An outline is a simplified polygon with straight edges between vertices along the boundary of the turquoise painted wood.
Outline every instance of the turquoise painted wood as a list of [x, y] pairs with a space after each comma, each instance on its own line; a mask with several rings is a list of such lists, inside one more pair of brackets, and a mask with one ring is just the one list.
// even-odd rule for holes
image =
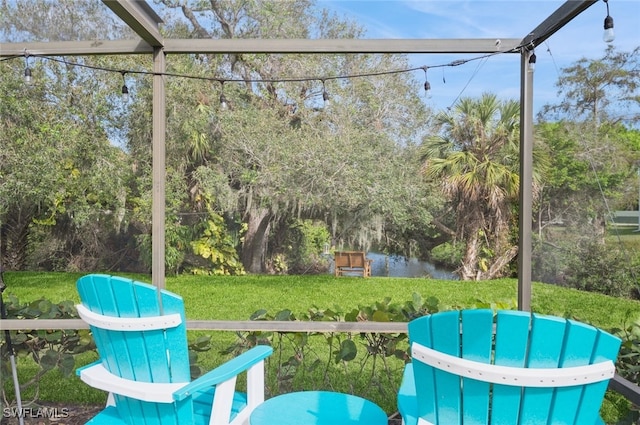
[[[439, 313], [417, 319], [409, 323], [409, 340], [413, 348], [417, 344], [451, 356], [430, 366], [426, 360], [415, 358], [406, 366], [398, 396], [398, 409], [402, 416], [404, 425], [428, 424], [441, 425], [463, 424], [470, 425], [600, 424], [599, 411], [609, 379], [597, 377], [598, 382], [583, 384], [574, 382], [573, 378], [558, 379], [549, 384], [538, 384], [538, 373], [533, 374], [536, 382], [521, 386], [499, 376], [493, 380], [487, 376], [499, 369], [489, 365], [507, 366], [520, 377], [519, 370], [544, 369], [556, 370], [603, 363], [611, 370], [621, 343], [620, 339], [592, 326], [566, 319], [516, 311], [465, 310]], [[455, 358], [470, 360], [486, 373], [480, 377], [469, 371], [455, 369], [461, 361], [449, 360]]]
[[[441, 423], [460, 423], [461, 410], [461, 402], [460, 383], [458, 377], [452, 374], [436, 369], [434, 374], [436, 397], [436, 416]], [[451, 332], [459, 328], [460, 324], [459, 319], [458, 312], [449, 312], [432, 316], [431, 322], [432, 326], [431, 330], [433, 347], [439, 351], [456, 356], [460, 356], [460, 332]], [[416, 374], [423, 368], [423, 364], [413, 366]]]
[[372, 402], [363, 398], [343, 393], [320, 391], [303, 391], [284, 394], [269, 399], [255, 409], [250, 417], [250, 425], [387, 425], [388, 419], [384, 411], [378, 406]]
[[[515, 367], [525, 367], [530, 316], [526, 313], [515, 312], [507, 315], [501, 314], [497, 316], [497, 327], [500, 331], [495, 338], [495, 357], [494, 364]], [[521, 400], [520, 388], [503, 385], [493, 385], [494, 397], [505, 402], [492, 404], [492, 421], [496, 424], [517, 424], [519, 407]]]
[[[430, 422], [435, 423], [436, 419], [436, 403], [437, 397], [436, 392], [434, 375], [435, 371], [431, 368], [425, 368], [421, 363], [407, 365], [403, 378], [403, 384], [398, 397], [399, 412], [405, 412], [409, 416], [415, 419], [416, 422], [408, 422], [407, 418], [404, 422], [416, 424], [418, 416], [425, 419]], [[420, 320], [414, 320], [408, 323], [408, 331], [410, 343], [414, 343], [413, 337], [420, 337], [419, 342], [427, 346], [432, 346], [433, 342], [431, 334], [431, 324], [432, 316], [425, 316]], [[419, 394], [419, 400], [415, 388], [415, 381], [421, 382], [421, 390]], [[413, 379], [412, 371], [418, 379]]]
[[[273, 350], [269, 347], [257, 347], [233, 359], [210, 372], [191, 382], [184, 305], [180, 296], [167, 291], [158, 292], [154, 286], [124, 278], [95, 274], [79, 278], [77, 285], [83, 307], [96, 314], [100, 322], [89, 323], [101, 360], [76, 371], [84, 381], [94, 383], [96, 387], [110, 392], [114, 400], [88, 424], [164, 425], [209, 424], [212, 419], [217, 424], [246, 424], [250, 411], [264, 400], [262, 362]], [[136, 322], [136, 318], [161, 318], [169, 315], [178, 315], [179, 320], [176, 324], [156, 329], [148, 327], [138, 330], [120, 330], [102, 323], [124, 319], [125, 326]], [[166, 400], [158, 401], [143, 390], [140, 399], [131, 395], [130, 390], [140, 387], [144, 383], [153, 383], [154, 393], [166, 392], [164, 385], [169, 384], [170, 393], [163, 396]], [[235, 376], [247, 370], [249, 374], [247, 388], [257, 394], [248, 396], [234, 390]], [[106, 379], [99, 374], [106, 369]], [[259, 365], [257, 372], [251, 372]]]
[[[462, 340], [462, 356], [470, 360], [487, 363], [491, 361], [492, 336], [491, 338], [493, 319], [492, 314], [485, 310], [468, 310], [462, 312], [462, 327], [467, 331], [461, 334]], [[471, 425], [480, 424], [486, 424], [488, 421], [490, 385], [488, 383], [466, 378], [464, 378], [462, 383], [463, 389], [463, 398], [462, 402], [465, 407], [463, 410], [463, 423]]]

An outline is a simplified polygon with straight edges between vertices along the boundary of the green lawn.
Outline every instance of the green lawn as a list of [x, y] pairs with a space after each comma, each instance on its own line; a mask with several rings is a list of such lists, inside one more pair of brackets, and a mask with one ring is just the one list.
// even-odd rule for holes
[[[272, 315], [287, 308], [297, 315], [313, 307], [345, 312], [358, 308], [367, 307], [388, 298], [394, 303], [403, 304], [411, 300], [414, 293], [420, 294], [422, 298], [435, 297], [441, 310], [456, 308], [485, 306], [497, 303], [504, 306], [515, 307], [517, 296], [517, 281], [512, 279], [478, 282], [446, 281], [429, 279], [375, 277], [367, 279], [356, 277], [335, 278], [331, 275], [311, 276], [249, 276], [233, 277], [178, 276], [166, 278], [167, 289], [184, 297], [187, 319], [212, 320], [247, 320], [256, 310], [265, 309]], [[282, 383], [275, 377], [282, 369], [282, 365], [300, 342], [296, 336], [280, 336], [286, 347], [273, 356], [268, 373], [268, 395], [298, 389], [319, 388], [353, 392], [373, 400], [390, 413], [395, 410], [395, 393], [404, 363], [397, 359], [385, 359], [386, 372], [380, 375], [381, 366], [373, 366], [366, 354], [366, 342], [358, 335], [352, 336], [358, 347], [358, 357], [347, 365], [334, 365], [329, 356], [324, 335], [311, 336], [304, 348], [306, 359], [317, 359], [331, 371], [328, 377], [322, 374], [323, 368], [303, 370], [299, 368], [293, 381]], [[574, 317], [605, 329], [617, 328], [640, 319], [640, 302], [578, 291], [546, 284], [534, 283], [532, 305], [535, 312]], [[7, 272], [4, 279], [8, 287], [4, 296], [15, 295], [23, 303], [45, 298], [55, 302], [66, 300], [80, 301], [74, 283], [80, 274], [59, 273]], [[103, 393], [89, 388], [75, 377], [63, 378], [56, 372], [50, 372], [43, 379], [38, 400], [77, 403], [102, 403], [105, 398]], [[189, 340], [193, 341], [200, 336], [208, 335], [212, 337], [212, 349], [199, 355], [198, 363], [206, 371], [228, 359], [221, 351], [239, 340], [234, 332], [189, 331]], [[22, 383], [37, 370], [29, 357], [21, 357], [18, 361]], [[90, 353], [77, 358], [76, 366], [93, 361], [96, 354]], [[150, 283], [150, 276], [126, 275]], [[4, 385], [11, 396], [11, 386], [8, 380]], [[27, 393], [24, 398], [34, 397], [33, 393]], [[272, 336], [274, 347], [277, 336]], [[378, 371], [374, 377], [372, 367]]]
[[[505, 302], [515, 305], [517, 297], [517, 280], [511, 279], [478, 282], [450, 281], [416, 278], [397, 278], [375, 277], [365, 279], [357, 277], [346, 277], [336, 278], [330, 275], [308, 276], [263, 276], [259, 275], [214, 277], [186, 275], [166, 278], [167, 289], [181, 295], [184, 299], [188, 319], [213, 320], [247, 320], [255, 310], [265, 309], [274, 314], [279, 310], [288, 309], [295, 313], [305, 312], [312, 306], [324, 309], [338, 307], [344, 311], [363, 306], [371, 305], [390, 297], [392, 303], [402, 303], [411, 300], [413, 292], [425, 298], [433, 296], [439, 300], [441, 309], [460, 307], [472, 307], [480, 303]], [[640, 319], [640, 302], [579, 291], [547, 284], [533, 283], [532, 307], [534, 311], [549, 314], [563, 315], [568, 314], [607, 329], [621, 326], [628, 318]], [[23, 302], [35, 300], [43, 297], [55, 302], [66, 300], [79, 300], [74, 283], [80, 274], [55, 273], [9, 272], [4, 275], [8, 287], [4, 294], [14, 294]], [[127, 275], [142, 281], [151, 282], [150, 276]]]

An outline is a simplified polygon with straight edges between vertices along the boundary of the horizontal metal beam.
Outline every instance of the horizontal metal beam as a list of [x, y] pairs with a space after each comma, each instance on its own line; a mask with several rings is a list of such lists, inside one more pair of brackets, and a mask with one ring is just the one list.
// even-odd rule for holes
[[541, 23], [523, 39], [521, 44], [528, 47], [530, 49], [540, 45], [556, 32], [581, 13], [599, 0], [568, 0]]
[[54, 329], [58, 330], [81, 329], [88, 329], [89, 327], [87, 323], [80, 319], [45, 319], [41, 320], [31, 319], [4, 319], [0, 321], [0, 330], [47, 330]]
[[390, 322], [339, 322], [321, 321], [317, 322], [309, 321], [212, 321], [198, 321], [192, 320], [187, 322], [187, 329], [230, 331], [261, 331], [284, 332], [347, 332], [359, 333], [363, 332], [374, 333], [408, 333], [407, 323], [398, 322], [394, 323]]
[[493, 53], [510, 51], [519, 46], [519, 39], [505, 39], [501, 40], [493, 39], [181, 39], [168, 39], [165, 43], [165, 53], [172, 53], [319, 53], [329, 54], [334, 53], [470, 53]]
[[0, 57], [22, 56], [25, 52], [31, 55], [54, 56], [80, 56], [103, 55], [140, 54], [153, 54], [153, 48], [143, 40], [119, 40], [97, 41], [66, 41], [44, 42], [2, 43], [0, 43]]
[[[336, 322], [322, 321], [316, 322], [294, 321], [237, 321], [215, 320], [187, 320], [187, 328], [191, 330], [234, 331], [264, 331], [297, 332], [351, 332], [358, 333], [362, 332], [385, 333], [407, 333], [407, 323], [401, 322]], [[0, 330], [37, 330], [60, 329], [89, 329], [87, 323], [80, 319], [44, 319], [40, 320], [28, 319], [5, 319], [0, 321]]]
[[616, 374], [609, 383], [609, 389], [614, 391], [620, 394], [635, 405], [640, 407], [640, 386], [636, 384], [625, 379], [619, 375]]
[[[226, 39], [219, 40], [206, 39], [166, 39], [164, 49], [165, 54], [200, 53], [281, 53], [318, 54], [343, 53], [465, 53], [480, 54], [510, 52], [519, 46], [520, 41], [516, 39], [502, 39], [498, 44], [496, 39], [446, 39], [442, 40], [424, 39], [322, 39], [315, 40], [303, 39]], [[142, 40], [116, 40], [114, 41], [76, 41], [17, 43], [0, 43], [0, 57], [18, 56], [23, 55], [25, 51], [33, 55], [58, 56], [144, 54], [153, 54], [153, 49], [151, 45]]]

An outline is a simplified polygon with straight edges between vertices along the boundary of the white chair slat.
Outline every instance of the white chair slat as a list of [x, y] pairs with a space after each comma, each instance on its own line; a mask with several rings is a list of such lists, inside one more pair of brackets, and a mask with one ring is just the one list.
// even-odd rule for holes
[[412, 358], [433, 367], [459, 376], [490, 383], [522, 387], [566, 387], [593, 383], [611, 379], [615, 372], [615, 365], [610, 360], [590, 365], [562, 368], [523, 368], [502, 366], [472, 361], [443, 353], [414, 342], [412, 346]]

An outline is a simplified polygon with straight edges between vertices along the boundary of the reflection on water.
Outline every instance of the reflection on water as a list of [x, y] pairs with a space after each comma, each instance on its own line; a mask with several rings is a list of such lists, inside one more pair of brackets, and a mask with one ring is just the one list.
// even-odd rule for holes
[[[451, 271], [447, 269], [437, 267], [431, 263], [413, 258], [408, 258], [401, 256], [389, 256], [379, 253], [369, 252], [366, 257], [372, 260], [372, 276], [401, 277], [428, 277], [445, 280], [458, 280], [459, 278]], [[330, 272], [333, 273], [333, 260]]]

